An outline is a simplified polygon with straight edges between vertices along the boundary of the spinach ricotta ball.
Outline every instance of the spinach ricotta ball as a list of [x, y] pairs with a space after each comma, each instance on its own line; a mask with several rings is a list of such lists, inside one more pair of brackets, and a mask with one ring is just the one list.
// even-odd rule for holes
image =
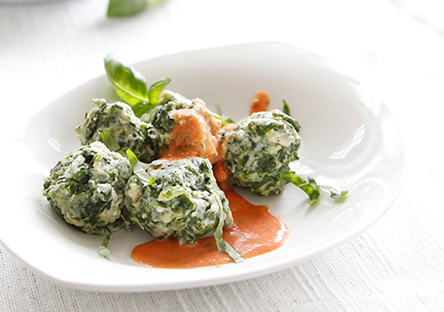
[[129, 161], [118, 153], [112, 152], [101, 142], [94, 142], [89, 145], [80, 147], [78, 151], [58, 162], [44, 182], [43, 194], [48, 200], [50, 204], [64, 219], [68, 223], [78, 227], [81, 231], [91, 234], [107, 234], [122, 228], [126, 225], [121, 215], [121, 211], [124, 205], [123, 200], [126, 183], [132, 174], [132, 170]]
[[220, 221], [225, 226], [231, 226], [234, 222], [224, 192], [220, 190], [214, 177], [211, 164], [208, 160], [200, 158], [185, 158], [171, 160], [165, 159], [156, 160], [146, 166], [143, 177], [136, 174], [131, 177], [127, 183], [125, 201], [127, 209], [130, 211], [129, 218], [153, 237], [157, 239], [176, 237], [181, 244], [193, 243], [197, 239], [217, 229]]
[[215, 118], [213, 113], [207, 109], [205, 102], [199, 99], [190, 100], [177, 93], [169, 91], [165, 91], [161, 95], [158, 105], [140, 118], [153, 127], [148, 130], [147, 135], [153, 143], [153, 148], [157, 157], [199, 157], [208, 159], [211, 163], [215, 163], [218, 157], [219, 131], [221, 127], [221, 122]]
[[83, 122], [75, 130], [76, 134], [82, 145], [86, 145], [92, 142], [101, 141], [101, 134], [106, 131], [110, 133], [118, 144], [123, 152], [130, 148], [143, 162], [148, 162], [155, 159], [151, 143], [147, 137], [147, 131], [151, 126], [143, 122], [135, 116], [132, 109], [128, 104], [121, 102], [107, 102], [103, 99], [93, 99], [93, 108], [87, 113]]
[[289, 171], [289, 163], [298, 159], [297, 152], [301, 142], [300, 138], [297, 132], [300, 128], [299, 123], [291, 117], [278, 110], [257, 112], [242, 120], [236, 124], [232, 124], [226, 127], [222, 132], [222, 143], [224, 166], [230, 173], [230, 180], [233, 185], [250, 188], [255, 194], [267, 196], [271, 194], [279, 194], [288, 182], [279, 178], [280, 173]]

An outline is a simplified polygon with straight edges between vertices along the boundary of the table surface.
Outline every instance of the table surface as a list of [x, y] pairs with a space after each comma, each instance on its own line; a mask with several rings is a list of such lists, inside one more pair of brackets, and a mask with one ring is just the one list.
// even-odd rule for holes
[[23, 109], [23, 115], [31, 114], [74, 87], [103, 73], [103, 56], [112, 51], [128, 64], [156, 56], [200, 48], [256, 41], [284, 41], [312, 50], [350, 69], [352, 75], [372, 86], [383, 100], [399, 125], [406, 149], [406, 177], [401, 193], [385, 216], [367, 231], [343, 245], [313, 259], [279, 272], [248, 280], [200, 288], [146, 293], [111, 293], [83, 291], [64, 287], [47, 280], [25, 267], [0, 245], [0, 311], [185, 311], [444, 311], [444, 213], [442, 197], [444, 193], [444, 169], [438, 136], [439, 125], [442, 121], [441, 109], [444, 103], [444, 24], [439, 1], [366, 0], [312, 1], [226, 1], [222, 3], [199, 0], [168, 0], [152, 4], [140, 14], [126, 18], [111, 19], [106, 17], [107, 0], [56, 0], [31, 3], [0, 3], [0, 85], [4, 106]]

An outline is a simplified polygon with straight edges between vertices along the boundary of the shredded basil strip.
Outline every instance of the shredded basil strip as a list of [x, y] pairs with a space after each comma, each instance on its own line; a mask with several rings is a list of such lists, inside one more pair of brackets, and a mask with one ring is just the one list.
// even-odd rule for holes
[[122, 17], [132, 15], [137, 13], [143, 10], [147, 5], [148, 1], [146, 0], [110, 0], [108, 5], [107, 16], [110, 17]]
[[213, 115], [216, 119], [221, 120], [222, 124], [222, 126], [225, 126], [232, 123], [235, 123], [231, 118], [224, 114], [219, 104], [217, 107], [218, 115]]
[[[219, 222], [217, 228], [214, 230], [213, 235], [215, 239], [216, 244], [219, 251], [225, 253], [234, 260], [235, 263], [240, 263], [244, 261], [244, 260], [240, 254], [229, 244], [225, 241], [224, 241], [222, 237], [224, 224], [224, 220], [223, 218], [219, 218]], [[218, 197], [217, 202], [218, 204], [221, 209], [222, 205], [219, 198]]]
[[320, 195], [318, 186], [315, 182], [315, 184], [310, 183], [310, 179], [309, 177], [309, 182], [306, 181], [299, 176], [297, 175], [293, 172], [284, 172], [286, 173], [281, 173], [280, 178], [284, 179], [297, 186], [301, 189], [308, 195], [310, 199], [309, 204], [311, 204], [317, 201]]
[[290, 109], [286, 101], [284, 99], [283, 102], [283, 111], [286, 115], [290, 116]]
[[102, 131], [104, 132], [100, 133], [101, 139], [102, 141], [107, 147], [110, 151], [117, 152], [121, 149], [120, 145], [119, 145], [113, 136], [109, 131]]
[[144, 185], [149, 185], [153, 183], [152, 178], [151, 176], [147, 174], [146, 169], [148, 168], [148, 164], [143, 163], [139, 161], [136, 155], [129, 149], [125, 151], [129, 160], [134, 173], [141, 181]]
[[315, 203], [319, 198], [320, 194], [319, 190], [322, 188], [330, 193], [330, 197], [337, 200], [340, 199], [345, 198], [349, 191], [344, 191], [340, 192], [334, 188], [330, 186], [326, 185], [319, 185], [312, 177], [308, 177], [308, 182], [293, 172], [286, 172], [280, 174], [280, 179], [284, 179], [292, 183], [300, 188], [308, 195], [310, 199], [308, 203], [311, 204]]
[[132, 67], [121, 63], [114, 54], [111, 53], [106, 55], [104, 60], [105, 68], [108, 78], [115, 88], [118, 97], [128, 104], [133, 105], [143, 102], [148, 102], [148, 94], [146, 81], [143, 75], [138, 72]]
[[110, 252], [110, 251], [107, 247], [110, 237], [111, 234], [108, 234], [103, 241], [99, 248], [99, 255], [100, 255], [109, 260]]
[[330, 186], [326, 185], [321, 185], [321, 189], [322, 188], [327, 191], [330, 192], [330, 197], [334, 199], [339, 200], [344, 198], [348, 195], [348, 191], [342, 191], [340, 192], [334, 188]]

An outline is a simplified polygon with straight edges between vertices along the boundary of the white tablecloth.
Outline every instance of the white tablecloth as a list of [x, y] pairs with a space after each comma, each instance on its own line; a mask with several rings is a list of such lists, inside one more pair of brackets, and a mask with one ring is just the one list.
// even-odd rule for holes
[[[306, 262], [286, 270], [249, 280], [201, 288], [147, 293], [102, 293], [77, 290], [60, 286], [30, 271], [0, 245], [0, 311], [410, 311], [444, 311], [444, 203], [444, 168], [442, 158], [442, 107], [444, 103], [444, 48], [442, 10], [435, 1], [342, 0], [338, 1], [232, 1], [166, 0], [135, 16], [121, 19], [106, 18], [107, 0], [56, 0], [29, 4], [0, 4], [0, 84], [2, 108], [25, 117], [76, 86], [103, 73], [103, 57], [111, 51], [127, 64], [164, 54], [206, 47], [254, 41], [285, 41], [310, 49], [348, 68], [351, 74], [369, 84], [381, 96], [398, 123], [404, 140], [407, 157], [406, 178], [402, 192], [389, 211], [376, 225], [344, 245]], [[2, 146], [3, 153], [10, 153], [7, 146]]]

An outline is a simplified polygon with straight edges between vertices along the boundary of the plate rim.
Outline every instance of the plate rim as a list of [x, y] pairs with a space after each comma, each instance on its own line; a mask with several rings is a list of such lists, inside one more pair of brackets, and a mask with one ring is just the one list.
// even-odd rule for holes
[[[381, 104], [387, 112], [398, 133], [397, 137], [400, 142], [402, 149], [402, 161], [398, 186], [383, 211], [364, 226], [350, 234], [337, 240], [332, 244], [327, 247], [292, 261], [284, 261], [276, 265], [260, 271], [245, 272], [234, 277], [230, 276], [213, 281], [209, 278], [204, 280], [194, 281], [192, 285], [185, 285], [184, 282], [180, 283], [174, 282], [165, 283], [156, 287], [150, 284], [147, 286], [143, 284], [123, 285], [113, 285], [85, 283], [78, 283], [61, 279], [46, 272], [39, 269], [28, 260], [22, 258], [12, 247], [5, 243], [0, 235], [0, 242], [5, 249], [23, 264], [34, 272], [62, 286], [78, 289], [111, 292], [123, 292], [158, 291], [200, 287], [228, 283], [257, 277], [286, 269], [330, 251], [347, 242], [366, 231], [384, 216], [396, 200], [402, 188], [405, 178], [405, 148], [397, 124], [384, 103]], [[137, 62], [130, 65], [136, 68], [140, 64], [183, 54], [215, 50], [223, 48], [229, 48], [245, 46], [262, 45], [288, 45], [318, 55], [307, 49], [290, 44], [281, 42], [255, 42], [230, 45], [226, 45], [179, 52], [158, 56]], [[82, 83], [74, 87], [62, 95], [36, 110], [27, 120], [28, 121], [42, 110], [50, 105], [54, 105], [70, 92], [92, 83], [94, 81], [105, 78], [106, 74], [101, 74]], [[333, 65], [328, 59], [321, 57], [325, 61], [329, 62]]]

